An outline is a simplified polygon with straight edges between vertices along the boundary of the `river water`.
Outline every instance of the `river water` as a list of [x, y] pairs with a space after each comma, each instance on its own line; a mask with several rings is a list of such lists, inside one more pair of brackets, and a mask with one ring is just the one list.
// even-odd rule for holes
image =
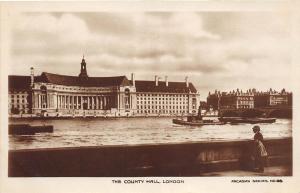
[[[110, 145], [137, 144], [167, 143], [186, 142], [208, 141], [213, 140], [224, 140], [253, 139], [252, 129], [253, 125], [249, 124], [229, 125], [231, 124], [221, 125], [212, 125], [197, 127], [176, 125], [172, 123], [172, 118], [121, 118], [117, 119], [96, 119], [52, 120], [13, 120], [12, 124], [27, 123], [33, 125], [54, 125], [54, 133], [43, 133], [32, 135], [9, 136], [9, 149], [29, 149], [42, 148], [65, 147], [95, 146]], [[292, 136], [292, 121], [288, 119], [277, 119], [275, 123], [269, 124], [260, 124], [262, 131], [261, 131], [265, 138], [289, 137]]]

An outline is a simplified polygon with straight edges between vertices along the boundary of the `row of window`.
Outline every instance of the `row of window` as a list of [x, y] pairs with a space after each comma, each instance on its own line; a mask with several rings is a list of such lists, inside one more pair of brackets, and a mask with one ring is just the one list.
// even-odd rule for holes
[[254, 97], [237, 97], [237, 100], [254, 100]]
[[170, 102], [166, 101], [167, 102], [163, 101], [162, 102], [160, 101], [137, 101], [137, 104], [175, 104], [179, 105], [177, 104], [187, 104], [189, 103], [181, 102], [176, 102], [176, 103], [173, 101], [174, 102], [168, 101]]
[[144, 106], [140, 105], [142, 106], [137, 105], [137, 109], [184, 109], [184, 108], [188, 109], [188, 106], [153, 106], [147, 105], [149, 106]]
[[252, 104], [253, 106], [254, 102], [252, 101], [238, 101], [238, 104], [247, 104], [251, 105]]
[[[70, 87], [72, 88], [61, 86], [53, 86], [49, 88], [55, 89], [68, 90], [72, 91], [70, 90], [77, 91], [106, 91], [109, 89], [105, 88], [107, 89], [103, 88], [93, 88], [95, 89], [87, 88], [80, 88]], [[46, 86], [45, 89], [47, 89]]]
[[241, 105], [239, 106], [238, 107], [238, 108], [243, 109], [255, 108], [254, 107], [253, 105]]
[[28, 107], [28, 105], [21, 105], [17, 104], [19, 105], [11, 105], [11, 109], [17, 108], [18, 109], [24, 109]]
[[161, 114], [159, 113], [166, 114], [164, 113], [173, 114], [171, 113], [176, 114], [174, 113], [178, 114], [180, 113], [180, 114], [188, 112], [189, 111], [181, 110], [137, 110], [137, 113], [143, 113], [148, 114], [152, 113], [155, 114], [153, 113], [157, 114]]
[[136, 94], [137, 97], [142, 96], [140, 97], [149, 96], [147, 97], [151, 96], [166, 97], [174, 96], [175, 97], [186, 97], [189, 95], [185, 94]]
[[143, 97], [145, 98], [141, 97], [137, 97], [137, 100], [178, 100], [176, 101], [180, 100], [180, 101], [184, 100], [188, 100], [188, 98], [181, 98], [175, 97], [163, 98], [147, 97], [149, 98]]
[[16, 99], [18, 100], [11, 99], [11, 103], [17, 102], [18, 104], [21, 100], [22, 103], [25, 103], [28, 102], [23, 99], [22, 100]]
[[25, 98], [27, 96], [25, 95], [17, 95], [13, 94], [9, 96], [11, 97], [9, 98]]

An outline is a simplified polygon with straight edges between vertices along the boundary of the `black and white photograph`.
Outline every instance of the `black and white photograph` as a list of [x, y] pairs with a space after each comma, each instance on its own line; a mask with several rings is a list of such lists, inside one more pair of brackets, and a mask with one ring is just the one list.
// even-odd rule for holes
[[296, 174], [293, 149], [295, 145], [295, 111], [293, 98], [296, 92], [294, 55], [294, 15], [286, 9], [217, 10], [193, 9], [188, 11], [175, 9], [157, 10], [147, 9], [123, 11], [119, 9], [97, 9], [85, 10], [59, 9], [37, 9], [5, 12], [1, 17], [9, 20], [0, 20], [9, 31], [1, 36], [9, 38], [8, 45], [3, 46], [6, 64], [1, 63], [1, 69], [5, 69], [6, 88], [3, 92], [7, 92], [6, 102], [1, 101], [6, 107], [1, 109], [2, 114], [6, 114], [7, 122], [1, 125], [1, 130], [6, 130], [7, 152], [7, 179], [57, 179], [57, 177], [95, 177], [100, 180], [108, 178], [112, 185], [121, 184], [161, 184], [186, 185], [190, 176], [195, 181], [225, 178], [232, 185], [242, 179], [256, 179], [269, 183], [284, 183], [285, 177], [293, 178]]

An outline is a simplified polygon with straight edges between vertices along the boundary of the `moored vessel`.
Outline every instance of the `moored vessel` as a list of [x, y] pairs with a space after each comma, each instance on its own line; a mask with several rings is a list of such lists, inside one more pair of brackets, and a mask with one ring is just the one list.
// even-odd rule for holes
[[255, 124], [262, 123], [273, 123], [277, 120], [274, 118], [253, 118], [237, 117], [218, 117], [219, 121], [226, 123], [230, 123], [234, 124], [243, 123]]

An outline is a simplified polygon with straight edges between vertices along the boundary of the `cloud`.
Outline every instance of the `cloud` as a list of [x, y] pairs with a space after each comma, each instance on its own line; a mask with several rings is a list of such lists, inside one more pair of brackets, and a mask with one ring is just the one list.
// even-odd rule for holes
[[[136, 71], [144, 77], [148, 74], [168, 74], [170, 78], [179, 79], [188, 74], [198, 87], [205, 89], [211, 88], [240, 87], [264, 83], [266, 88], [272, 85], [284, 85], [275, 78], [281, 77], [286, 84], [291, 80], [291, 62], [290, 15], [286, 13], [274, 12], [163, 12], [130, 13], [126, 12], [112, 13], [103, 12], [99, 13], [82, 12], [78, 13], [24, 13], [14, 16], [12, 45], [11, 49], [13, 66], [13, 72], [19, 74], [28, 74], [30, 66], [34, 66], [38, 72], [45, 71], [64, 74], [75, 75], [79, 74], [79, 67], [82, 54], [85, 54], [90, 76], [107, 76], [125, 74]], [[225, 81], [229, 86], [224, 86]]]

